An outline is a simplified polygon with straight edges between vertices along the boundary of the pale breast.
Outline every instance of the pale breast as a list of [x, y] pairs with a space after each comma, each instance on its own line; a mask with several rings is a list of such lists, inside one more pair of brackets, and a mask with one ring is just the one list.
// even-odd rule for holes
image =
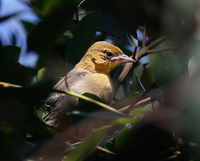
[[106, 103], [110, 103], [112, 101], [113, 97], [113, 88], [112, 83], [109, 76], [108, 76], [104, 74], [95, 73], [91, 73], [86, 75], [85, 75], [84, 79], [81, 79], [76, 83], [71, 86], [70, 87], [71, 90], [78, 93], [82, 94], [86, 93], [90, 93], [95, 95], [99, 97], [102, 101]]

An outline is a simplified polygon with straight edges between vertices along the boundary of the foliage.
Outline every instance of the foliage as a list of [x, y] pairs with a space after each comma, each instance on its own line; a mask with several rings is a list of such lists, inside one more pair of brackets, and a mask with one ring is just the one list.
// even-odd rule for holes
[[[200, 3], [196, 0], [191, 1], [181, 0], [173, 1], [159, 0], [135, 0], [129, 1], [109, 0], [86, 0], [81, 2], [77, 0], [62, 1], [32, 0], [30, 6], [42, 20], [36, 25], [23, 22], [28, 32], [28, 50], [35, 50], [40, 57], [35, 69], [28, 68], [18, 63], [21, 48], [14, 46], [0, 46], [0, 143], [1, 149], [0, 160], [68, 160], [72, 161], [79, 160], [97, 161], [102, 160], [179, 160], [200, 160], [200, 135], [199, 120], [200, 110], [199, 101], [200, 91], [199, 87], [200, 73], [199, 58], [200, 44], [199, 40], [200, 16]], [[113, 43], [119, 46], [136, 60], [134, 64], [130, 63], [116, 70], [113, 76], [115, 92], [115, 99], [111, 105], [104, 104], [94, 96], [90, 94], [80, 95], [71, 91], [64, 93], [80, 98], [79, 107], [68, 113], [72, 120], [70, 126], [55, 136], [50, 133], [50, 128], [43, 121], [43, 117], [49, 110], [43, 103], [49, 94], [56, 79], [63, 76], [82, 57], [89, 46], [95, 41], [112, 39]], [[149, 64], [139, 64], [140, 60], [148, 54]], [[0, 23], [19, 14], [17, 13], [0, 18]], [[142, 31], [142, 41], [137, 36], [137, 31]], [[102, 33], [96, 35], [96, 30]], [[130, 51], [131, 46], [135, 51]]]

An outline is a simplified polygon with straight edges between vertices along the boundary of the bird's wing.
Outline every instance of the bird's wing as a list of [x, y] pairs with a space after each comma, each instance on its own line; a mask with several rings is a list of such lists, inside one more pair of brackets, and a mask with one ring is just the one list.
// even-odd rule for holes
[[[45, 104], [51, 107], [51, 112], [45, 116], [44, 120], [45, 120], [47, 124], [55, 126], [55, 124], [59, 124], [57, 125], [60, 126], [59, 123], [61, 120], [65, 120], [66, 118], [66, 112], [71, 110], [77, 105], [78, 101], [79, 100], [75, 97], [67, 95], [63, 93], [60, 93], [56, 92], [51, 94], [50, 95], [47, 99], [46, 98]], [[62, 91], [67, 91], [69, 86], [69, 88], [74, 87], [77, 85], [78, 85], [79, 81], [81, 81], [87, 76], [87, 72], [79, 71], [81, 72], [79, 72], [75, 70], [74, 71], [72, 70], [69, 74], [61, 79], [54, 87], [54, 89]]]
[[[56, 90], [65, 92], [66, 91], [71, 88], [75, 86], [78, 82], [83, 80], [84, 78], [89, 73], [85, 72], [81, 72], [73, 71], [74, 72], [70, 72], [67, 76], [64, 77], [59, 81], [58, 82], [53, 88]], [[69, 101], [71, 100], [66, 100], [66, 95], [67, 94], [61, 93], [52, 93], [46, 100], [46, 102], [45, 100], [46, 105], [50, 106], [52, 110], [53, 109], [56, 108], [58, 104], [59, 104], [63, 101]], [[65, 97], [65, 100], [62, 99], [64, 99]], [[68, 99], [70, 99], [69, 97]]]

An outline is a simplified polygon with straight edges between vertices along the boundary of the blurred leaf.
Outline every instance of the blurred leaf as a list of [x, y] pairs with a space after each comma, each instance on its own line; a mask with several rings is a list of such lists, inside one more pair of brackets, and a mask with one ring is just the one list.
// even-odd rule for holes
[[107, 153], [115, 155], [117, 154], [107, 149], [100, 146], [97, 146], [98, 149]]
[[139, 93], [144, 93], [146, 91], [139, 78], [137, 74], [135, 74], [136, 78], [139, 91]]
[[147, 92], [147, 96], [152, 98], [153, 99], [157, 100], [163, 98], [164, 96], [164, 92], [160, 89], [151, 89], [151, 90]]
[[150, 112], [150, 110], [143, 108], [136, 108], [138, 109], [134, 109], [128, 114], [131, 116], [144, 115]]
[[75, 2], [70, 1], [58, 7], [44, 18], [42, 21], [37, 24], [29, 34], [28, 37], [28, 51], [33, 50], [39, 53], [40, 54], [45, 54], [48, 50], [48, 49], [52, 48], [53, 44], [54, 44], [56, 39], [63, 33], [67, 26], [69, 28], [72, 23], [72, 18], [77, 6], [77, 3]]
[[71, 152], [66, 160], [67, 161], [75, 161], [80, 160], [80, 161], [85, 159], [86, 158], [94, 151], [104, 138], [106, 136], [107, 132], [110, 128], [110, 126], [105, 126], [100, 129], [96, 131], [87, 138], [78, 146], [77, 147], [74, 151]]
[[38, 70], [37, 76], [33, 78], [33, 82], [35, 83], [43, 80], [44, 78], [44, 76], [46, 72], [46, 68], [40, 68], [42, 69]]
[[[102, 17], [99, 28], [97, 29], [101, 32], [104, 33], [119, 39], [120, 40], [130, 44], [131, 45], [136, 47], [137, 45], [138, 47], [138, 42], [137, 38], [136, 31], [135, 31], [129, 27], [126, 23], [116, 17], [110, 15], [102, 14]], [[109, 25], [108, 23], [109, 21]]]
[[6, 87], [10, 87], [21, 88], [23, 86], [18, 85], [5, 82], [0, 82], [0, 86]]
[[114, 121], [115, 122], [122, 125], [130, 124], [134, 124], [138, 122], [140, 120], [133, 118], [119, 118]]
[[132, 29], [126, 22], [120, 19], [114, 14], [115, 12], [109, 2], [103, 0], [101, 1], [95, 1], [87, 0], [85, 1], [81, 1], [83, 2], [79, 5], [77, 14], [73, 17], [78, 21], [79, 21], [89, 13], [89, 12], [94, 11], [99, 11], [101, 14], [101, 19], [100, 24], [98, 28], [99, 31], [106, 34], [113, 36], [123, 41], [132, 45], [133, 46], [137, 46], [138, 44], [136, 32], [136, 28]]
[[0, 48], [0, 79], [1, 81], [15, 84], [22, 85], [27, 84], [30, 80], [31, 73], [31, 69], [29, 69], [17, 62], [20, 54], [21, 49], [20, 47], [10, 46], [4, 46]]
[[14, 46], [8, 45], [7, 46], [3, 46], [1, 49], [1, 54], [3, 54], [2, 57], [4, 56], [8, 57], [6, 58], [11, 60], [12, 58], [12, 61], [18, 62], [21, 51], [21, 47]]
[[115, 141], [116, 147], [120, 150], [128, 141], [131, 137], [132, 135], [132, 130], [130, 129], [126, 129], [122, 131], [121, 131], [118, 136], [117, 136]]
[[0, 23], [5, 21], [19, 14], [20, 12], [12, 14], [2, 17], [0, 17]]
[[79, 115], [83, 116], [92, 117], [104, 119], [112, 119], [110, 120], [116, 119], [120, 117], [124, 117], [125, 116], [117, 113], [116, 113], [108, 111], [101, 111], [91, 112], [77, 111], [73, 111], [68, 114], [70, 115]]
[[142, 85], [143, 85], [145, 89], [147, 89], [152, 86], [153, 83], [155, 83], [155, 80], [153, 71], [151, 71], [151, 70], [147, 65], [145, 66], [144, 67], [141, 78], [140, 81], [141, 79]]
[[[188, 71], [188, 63], [189, 59], [188, 48], [187, 50], [183, 48], [182, 50], [171, 51], [161, 52], [163, 53], [151, 54], [150, 57], [150, 67], [153, 72], [154, 70], [155, 82], [158, 87], [159, 86], [164, 85], [169, 83], [183, 74]], [[162, 43], [161, 48], [169, 44], [167, 43]]]
[[71, 62], [76, 63], [80, 60], [87, 50], [90, 47], [94, 40], [96, 34], [97, 28], [98, 24], [99, 26], [100, 14], [97, 12], [91, 12], [84, 18], [81, 21], [78, 25], [73, 33], [74, 35], [67, 49], [65, 54], [68, 61], [69, 60]]

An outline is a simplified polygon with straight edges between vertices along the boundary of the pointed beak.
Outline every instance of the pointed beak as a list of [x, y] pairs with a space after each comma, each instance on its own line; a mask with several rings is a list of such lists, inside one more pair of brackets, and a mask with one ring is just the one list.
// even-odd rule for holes
[[122, 63], [126, 63], [137, 62], [135, 60], [128, 56], [124, 54], [120, 54], [122, 55], [119, 55], [115, 57], [111, 58], [111, 61], [115, 62], [116, 61]]

